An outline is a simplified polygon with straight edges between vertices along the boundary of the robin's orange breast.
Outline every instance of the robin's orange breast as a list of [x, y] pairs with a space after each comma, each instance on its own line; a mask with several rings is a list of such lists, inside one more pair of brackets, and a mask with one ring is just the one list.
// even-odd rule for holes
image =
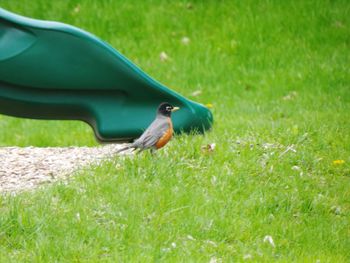
[[169, 127], [168, 129], [164, 134], [158, 141], [155, 145], [156, 148], [159, 149], [163, 147], [169, 142], [172, 137], [173, 133], [173, 126], [171, 121], [169, 117]]

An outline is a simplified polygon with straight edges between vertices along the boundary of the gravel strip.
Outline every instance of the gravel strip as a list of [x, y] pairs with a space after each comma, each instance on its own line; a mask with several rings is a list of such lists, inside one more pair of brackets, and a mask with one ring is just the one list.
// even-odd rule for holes
[[44, 183], [55, 181], [60, 178], [64, 178], [70, 175], [74, 172], [86, 166], [94, 164], [98, 164], [103, 160], [110, 158], [115, 155], [117, 150], [125, 146], [121, 144], [115, 144], [96, 147], [47, 147], [43, 148], [39, 147], [0, 147], [0, 192], [17, 192], [23, 190], [30, 190]]

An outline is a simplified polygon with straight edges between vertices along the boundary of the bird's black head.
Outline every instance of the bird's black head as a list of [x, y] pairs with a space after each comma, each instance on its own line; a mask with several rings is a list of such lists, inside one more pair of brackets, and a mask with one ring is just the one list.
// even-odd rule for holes
[[164, 102], [160, 104], [158, 108], [157, 113], [158, 114], [168, 117], [170, 117], [172, 112], [176, 111], [180, 109], [179, 107], [175, 107], [170, 104], [166, 102]]

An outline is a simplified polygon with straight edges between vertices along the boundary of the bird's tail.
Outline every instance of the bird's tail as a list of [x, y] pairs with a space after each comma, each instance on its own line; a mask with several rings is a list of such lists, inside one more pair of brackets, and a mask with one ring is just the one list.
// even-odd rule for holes
[[120, 153], [130, 149], [134, 149], [134, 148], [133, 144], [129, 144], [131, 145], [127, 145], [127, 146], [120, 149], [116, 151], [116, 153]]

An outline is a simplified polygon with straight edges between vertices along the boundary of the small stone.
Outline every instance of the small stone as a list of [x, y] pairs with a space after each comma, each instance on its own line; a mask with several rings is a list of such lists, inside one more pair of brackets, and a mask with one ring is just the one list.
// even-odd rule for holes
[[296, 95], [298, 95], [296, 91], [293, 91], [291, 92], [285, 96], [284, 95], [283, 100], [288, 101], [288, 100], [292, 100], [298, 96]]
[[202, 92], [201, 90], [197, 90], [191, 93], [191, 95], [195, 97], [200, 95]]
[[187, 238], [190, 240], [195, 241], [196, 239], [191, 236], [192, 235], [187, 235]]
[[163, 51], [162, 51], [159, 56], [160, 57], [160, 61], [163, 62], [167, 61], [169, 58], [167, 54]]
[[80, 5], [79, 4], [73, 9], [73, 13], [77, 14], [78, 13], [80, 12]]
[[188, 45], [190, 43], [190, 39], [188, 37], [184, 37], [181, 39], [181, 43], [184, 45]]
[[295, 171], [299, 171], [302, 169], [298, 166], [292, 166], [292, 168], [291, 169]]
[[215, 247], [217, 247], [217, 245], [214, 241], [208, 240], [206, 240], [205, 243], [209, 244]]
[[338, 206], [333, 206], [332, 205], [331, 210], [335, 215], [341, 215], [341, 208]]
[[201, 148], [203, 152], [213, 152], [215, 150], [216, 144], [217, 143], [209, 143], [211, 144], [203, 145]]
[[272, 247], [275, 247], [275, 244], [273, 240], [272, 236], [268, 235], [266, 235], [263, 240], [264, 243], [268, 242]]

